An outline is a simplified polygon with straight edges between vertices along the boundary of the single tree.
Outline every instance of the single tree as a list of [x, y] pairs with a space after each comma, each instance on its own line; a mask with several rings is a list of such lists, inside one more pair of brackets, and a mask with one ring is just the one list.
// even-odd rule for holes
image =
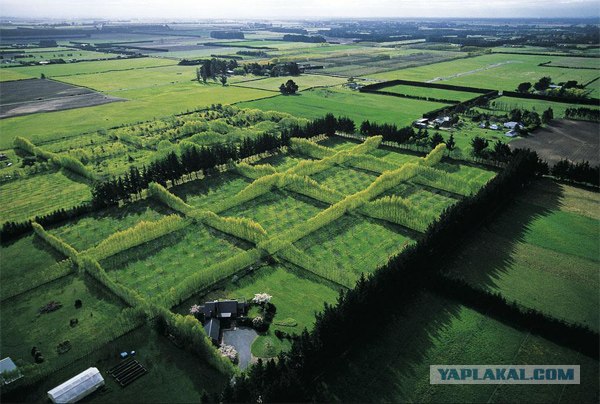
[[279, 89], [282, 94], [287, 95], [295, 94], [298, 90], [298, 86], [294, 81], [290, 79], [286, 83], [281, 85]]
[[444, 142], [442, 135], [436, 132], [430, 139], [429, 141], [431, 148], [434, 148], [439, 144]]
[[223, 75], [220, 77], [220, 81], [223, 86], [225, 86], [227, 83], [227, 76]]
[[535, 90], [539, 91], [543, 91], [547, 90], [552, 82], [552, 79], [549, 77], [542, 77], [534, 85]]
[[517, 91], [521, 93], [528, 93], [530, 90], [532, 86], [533, 85], [529, 82], [522, 82], [524, 83], [520, 83], [517, 88]]
[[451, 134], [449, 138], [446, 142], [446, 145], [447, 149], [451, 151], [455, 149], [456, 145], [453, 134]]
[[554, 117], [552, 108], [549, 108], [543, 112], [542, 116], [541, 121], [545, 124], [551, 121]]
[[481, 137], [476, 136], [476, 137], [471, 140], [471, 144], [473, 149], [473, 153], [474, 155], [479, 157], [483, 157], [485, 153], [484, 152], [487, 147], [488, 147], [489, 141]]

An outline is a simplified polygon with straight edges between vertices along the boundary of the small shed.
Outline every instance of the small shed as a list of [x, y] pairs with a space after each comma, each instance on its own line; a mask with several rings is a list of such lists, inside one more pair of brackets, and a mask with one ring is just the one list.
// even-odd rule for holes
[[507, 132], [506, 131], [505, 136], [511, 137], [514, 137], [518, 135], [518, 132], [515, 130], [511, 130]]
[[47, 393], [50, 400], [54, 403], [73, 403], [78, 401], [92, 393], [104, 385], [104, 380], [98, 369], [94, 367], [91, 367], [86, 370], [54, 388]]
[[23, 376], [20, 372], [15, 364], [10, 357], [0, 360], [0, 384], [8, 384], [23, 377]]

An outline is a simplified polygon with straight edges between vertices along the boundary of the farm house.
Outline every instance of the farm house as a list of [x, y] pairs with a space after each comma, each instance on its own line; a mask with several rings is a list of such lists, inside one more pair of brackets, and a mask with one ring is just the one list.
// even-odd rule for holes
[[48, 398], [54, 403], [72, 403], [78, 401], [92, 393], [104, 385], [104, 380], [98, 369], [94, 367], [91, 367], [49, 391], [48, 392]]

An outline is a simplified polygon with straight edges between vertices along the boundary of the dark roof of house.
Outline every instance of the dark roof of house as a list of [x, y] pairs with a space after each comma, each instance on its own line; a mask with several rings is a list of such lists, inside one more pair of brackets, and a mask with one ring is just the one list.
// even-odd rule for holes
[[242, 313], [245, 309], [245, 302], [239, 302], [236, 300], [223, 300], [221, 301], [206, 302], [202, 308], [204, 314], [206, 318], [217, 317], [236, 317], [240, 311]]
[[220, 328], [220, 320], [214, 318], [209, 319], [204, 326], [206, 333], [212, 340], [217, 341], [219, 340]]

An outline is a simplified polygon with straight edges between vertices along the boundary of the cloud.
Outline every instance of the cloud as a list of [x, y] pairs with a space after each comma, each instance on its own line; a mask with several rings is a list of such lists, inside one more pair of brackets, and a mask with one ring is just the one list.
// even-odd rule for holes
[[294, 2], [287, 0], [224, 0], [220, 2], [208, 2], [204, 0], [107, 0], [103, 1], [79, 0], [2, 0], [0, 11], [3, 16], [29, 17], [42, 18], [80, 18], [93, 17], [116, 18], [157, 18], [176, 19], [241, 18], [264, 19], [268, 18], [353, 17], [489, 17], [600, 17], [600, 8], [596, 0], [489, 0], [485, 1], [433, 0], [422, 1], [406, 0], [372, 0], [367, 2], [354, 0], [305, 0]]

